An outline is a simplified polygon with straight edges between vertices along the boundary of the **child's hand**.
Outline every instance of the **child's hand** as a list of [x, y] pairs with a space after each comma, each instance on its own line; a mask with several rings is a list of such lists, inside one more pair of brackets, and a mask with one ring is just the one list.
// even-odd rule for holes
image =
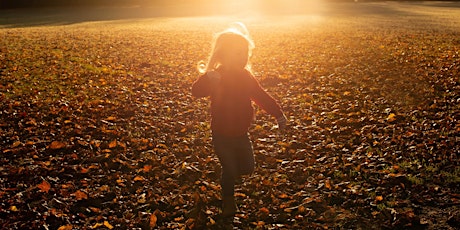
[[287, 120], [284, 114], [282, 116], [277, 118], [278, 128], [280, 130], [285, 130], [287, 127]]

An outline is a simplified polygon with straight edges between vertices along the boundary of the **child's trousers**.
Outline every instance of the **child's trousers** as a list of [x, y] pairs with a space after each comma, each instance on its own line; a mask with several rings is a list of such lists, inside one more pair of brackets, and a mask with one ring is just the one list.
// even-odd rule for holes
[[221, 136], [213, 134], [212, 141], [214, 148], [215, 152], [219, 159], [222, 169], [221, 181], [222, 193], [223, 196], [234, 196], [234, 191], [235, 181], [239, 176], [243, 175], [250, 174], [254, 171], [254, 167], [255, 163], [252, 145], [248, 135], [243, 136], [239, 137], [229, 137]]

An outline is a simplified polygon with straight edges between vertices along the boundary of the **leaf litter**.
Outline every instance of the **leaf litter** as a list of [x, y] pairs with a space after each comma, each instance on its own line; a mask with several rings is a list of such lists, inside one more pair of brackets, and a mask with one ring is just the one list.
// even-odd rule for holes
[[[192, 99], [189, 86], [197, 76], [196, 63], [205, 57], [212, 34], [226, 25], [222, 21], [196, 20], [165, 20], [155, 19], [117, 24], [107, 22], [1, 30], [1, 89], [0, 99], [1, 187], [0, 224], [2, 228], [89, 229], [197, 229], [222, 227], [219, 219], [220, 205], [219, 165], [210, 145], [208, 101]], [[437, 30], [435, 35], [424, 26], [394, 28], [391, 22], [383, 23], [374, 17], [367, 20], [338, 17], [316, 22], [297, 22], [293, 26], [257, 21], [248, 24], [257, 45], [252, 61], [262, 85], [280, 101], [291, 120], [290, 129], [284, 134], [276, 134], [271, 128], [273, 122], [267, 114], [257, 110], [257, 121], [250, 131], [255, 144], [257, 167], [254, 175], [244, 179], [236, 194], [240, 210], [232, 224], [238, 229], [290, 229], [369, 228], [374, 229], [450, 227], [458, 225], [460, 191], [459, 148], [459, 30]]]

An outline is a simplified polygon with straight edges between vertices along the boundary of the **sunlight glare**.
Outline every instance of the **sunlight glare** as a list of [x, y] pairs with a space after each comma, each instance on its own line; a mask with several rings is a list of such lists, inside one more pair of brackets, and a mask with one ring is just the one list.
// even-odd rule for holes
[[234, 0], [230, 1], [226, 0], [220, 0], [218, 1], [206, 1], [211, 5], [207, 5], [208, 8], [213, 10], [214, 13], [230, 14], [237, 15], [256, 15], [260, 16], [273, 15], [282, 15], [305, 14], [319, 14], [323, 9], [324, 5], [322, 0]]

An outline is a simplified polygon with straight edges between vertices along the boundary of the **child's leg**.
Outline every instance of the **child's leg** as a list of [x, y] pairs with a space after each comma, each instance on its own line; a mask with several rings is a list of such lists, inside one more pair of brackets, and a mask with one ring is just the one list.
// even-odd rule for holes
[[219, 159], [222, 169], [221, 181], [222, 191], [222, 196], [234, 196], [234, 191], [235, 181], [239, 176], [244, 175], [251, 174], [254, 170], [254, 166], [255, 164], [253, 151], [252, 144], [248, 136], [233, 138], [219, 137], [213, 137], [213, 143], [215, 151]]
[[254, 171], [255, 163], [252, 144], [248, 136], [238, 139], [238, 143], [235, 144], [236, 148], [236, 159], [239, 173], [237, 174], [241, 175], [245, 175], [252, 174]]
[[215, 151], [219, 159], [222, 169], [221, 179], [222, 195], [223, 206], [222, 213], [223, 217], [232, 217], [236, 213], [237, 209], [235, 201], [234, 196], [235, 179], [240, 175], [238, 156], [235, 146], [236, 142], [234, 138], [221, 137], [217, 137], [213, 136], [213, 143]]
[[221, 181], [222, 191], [222, 199], [223, 203], [222, 216], [231, 217], [236, 213], [237, 209], [234, 197], [235, 185], [235, 181], [240, 175], [251, 174], [254, 170], [254, 158], [252, 144], [248, 136], [233, 138], [213, 136], [213, 143], [215, 151], [219, 159], [222, 169]]
[[222, 171], [221, 177], [222, 195], [225, 196], [234, 196], [234, 190], [235, 180], [239, 173], [238, 162], [236, 161], [233, 142], [230, 138], [213, 136], [213, 140], [212, 140], [214, 147], [215, 152], [219, 159], [221, 165]]

